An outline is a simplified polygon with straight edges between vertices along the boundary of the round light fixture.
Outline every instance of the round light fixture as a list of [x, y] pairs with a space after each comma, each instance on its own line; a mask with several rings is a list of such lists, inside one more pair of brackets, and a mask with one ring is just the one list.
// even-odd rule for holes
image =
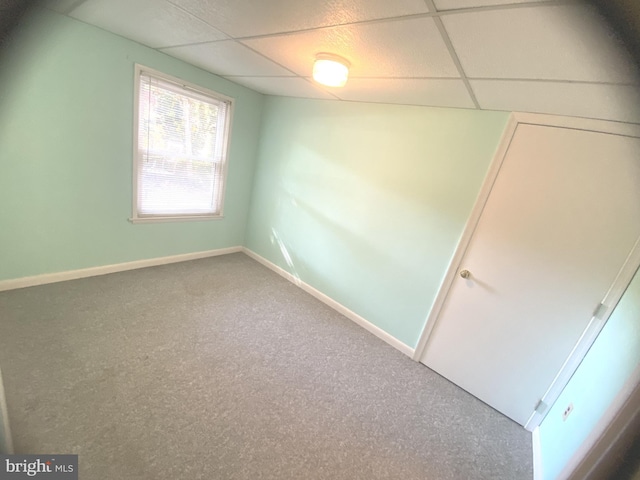
[[325, 53], [321, 53], [316, 56], [316, 59], [313, 69], [313, 79], [317, 82], [323, 85], [333, 87], [341, 87], [345, 85], [347, 81], [350, 63], [345, 59], [336, 55]]

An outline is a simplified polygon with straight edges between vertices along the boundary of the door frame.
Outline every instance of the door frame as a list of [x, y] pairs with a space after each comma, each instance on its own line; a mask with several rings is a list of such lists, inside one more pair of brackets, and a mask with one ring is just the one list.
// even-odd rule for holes
[[[423, 361], [429, 339], [438, 320], [462, 262], [478, 224], [519, 124], [534, 125], [590, 131], [616, 135], [640, 138], [640, 125], [582, 118], [528, 113], [512, 113], [507, 121], [502, 138], [498, 146], [463, 232], [431, 308], [412, 358], [419, 362]], [[540, 424], [570, 379], [609, 318], [640, 265], [640, 239], [639, 237], [602, 302], [602, 307], [594, 309], [594, 315], [550, 386], [540, 400], [539, 406], [533, 412], [523, 427], [531, 432]]]

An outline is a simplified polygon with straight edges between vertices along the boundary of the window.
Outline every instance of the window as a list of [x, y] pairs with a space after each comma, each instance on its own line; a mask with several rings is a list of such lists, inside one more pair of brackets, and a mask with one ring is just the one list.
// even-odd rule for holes
[[137, 90], [134, 165], [134, 201], [132, 222], [141, 222], [217, 218], [222, 216], [227, 150], [233, 100], [224, 96], [137, 65], [136, 70], [136, 92]]

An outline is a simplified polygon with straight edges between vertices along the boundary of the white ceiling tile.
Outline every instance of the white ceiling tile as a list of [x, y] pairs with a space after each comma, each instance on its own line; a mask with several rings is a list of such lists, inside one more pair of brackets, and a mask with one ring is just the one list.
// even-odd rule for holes
[[471, 85], [481, 107], [487, 109], [544, 113], [640, 123], [640, 90], [633, 86], [579, 83], [526, 81], [480, 80], [472, 80]]
[[154, 48], [224, 39], [228, 37], [213, 27], [164, 0], [88, 0], [71, 11], [70, 16]]
[[[438, 11], [466, 8], [471, 8], [487, 6], [508, 5], [515, 4], [530, 3], [537, 0], [433, 0]], [[550, 2], [554, 0], [546, 0]]]
[[318, 53], [325, 52], [339, 55], [351, 62], [350, 77], [458, 77], [458, 72], [438, 31], [432, 18], [417, 18], [407, 20], [366, 24], [315, 30], [291, 34], [247, 40], [242, 41], [260, 52], [302, 76], [310, 76], [315, 58]]
[[360, 21], [423, 13], [427, 13], [428, 9], [424, 0], [333, 0], [327, 1], [307, 0], [272, 0], [266, 1], [244, 0], [171, 0], [176, 4], [181, 6], [233, 37], [241, 37], [301, 30], [323, 26], [338, 25]]
[[340, 98], [344, 100], [398, 104], [474, 108], [473, 102], [462, 80], [454, 79], [375, 79], [353, 78], [348, 81], [345, 87], [338, 89], [329, 89]]
[[335, 99], [336, 97], [322, 90], [303, 78], [297, 77], [236, 77], [230, 76], [226, 78], [231, 81], [247, 87], [261, 93], [271, 95], [310, 98], [327, 99]]
[[596, 11], [585, 5], [547, 5], [538, 7], [527, 7], [514, 9], [483, 11], [446, 15], [442, 19], [467, 76], [477, 78], [509, 78], [617, 82], [621, 83], [634, 81], [635, 75], [634, 68], [612, 33], [601, 20]]
[[174, 47], [161, 50], [168, 54], [211, 72], [221, 75], [254, 76], [290, 76], [292, 73], [251, 50], [245, 46], [232, 40], [180, 47]]

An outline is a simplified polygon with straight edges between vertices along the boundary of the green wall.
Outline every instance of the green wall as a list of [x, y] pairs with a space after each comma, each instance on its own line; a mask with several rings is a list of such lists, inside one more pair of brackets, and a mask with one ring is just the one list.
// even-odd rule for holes
[[246, 241], [247, 247], [305, 281], [411, 347], [415, 345], [475, 200], [508, 118], [504, 113], [268, 97], [265, 103], [261, 140]]
[[[540, 437], [543, 478], [547, 480], [556, 479], [567, 463], [599, 421], [618, 393], [640, 365], [640, 273], [637, 274], [598, 337], [569, 383], [540, 426]], [[562, 421], [562, 413], [569, 403], [574, 403], [574, 409], [566, 421]]]
[[[89, 25], [49, 12], [42, 12], [9, 48], [9, 59], [3, 59], [0, 90], [0, 280], [233, 246], [243, 245], [259, 133], [263, 96], [156, 51]], [[224, 219], [213, 221], [133, 225], [127, 220], [131, 215], [132, 173], [133, 91], [134, 63], [140, 63], [236, 98], [236, 104], [230, 152]]]

